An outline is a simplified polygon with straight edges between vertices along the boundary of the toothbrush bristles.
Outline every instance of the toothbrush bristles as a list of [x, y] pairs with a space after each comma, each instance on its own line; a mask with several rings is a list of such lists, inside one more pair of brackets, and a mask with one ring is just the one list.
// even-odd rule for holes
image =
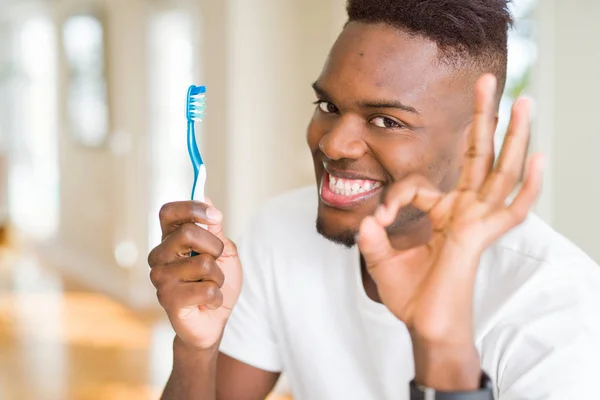
[[190, 119], [197, 122], [203, 120], [205, 116], [206, 102], [206, 88], [202, 86], [195, 86], [190, 89], [188, 104], [188, 115]]

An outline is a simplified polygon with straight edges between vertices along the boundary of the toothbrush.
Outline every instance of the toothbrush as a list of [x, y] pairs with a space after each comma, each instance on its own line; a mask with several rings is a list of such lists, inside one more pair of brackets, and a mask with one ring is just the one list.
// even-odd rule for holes
[[[188, 152], [192, 163], [194, 174], [194, 179], [191, 194], [191, 199], [203, 202], [205, 201], [204, 194], [206, 178], [207, 174], [205, 165], [202, 158], [196, 142], [195, 127], [195, 123], [203, 120], [205, 116], [206, 98], [206, 86], [190, 86], [187, 94], [186, 111], [186, 116], [188, 124], [187, 133], [187, 142]], [[201, 226], [206, 229], [206, 225], [199, 225]]]

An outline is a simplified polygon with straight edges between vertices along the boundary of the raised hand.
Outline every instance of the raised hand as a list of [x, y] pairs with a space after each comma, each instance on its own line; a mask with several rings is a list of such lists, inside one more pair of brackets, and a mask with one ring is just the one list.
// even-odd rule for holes
[[[474, 284], [481, 254], [489, 245], [525, 219], [538, 195], [541, 185], [542, 157], [536, 154], [530, 160], [523, 184], [514, 199], [507, 204], [507, 200], [517, 187], [523, 174], [529, 139], [529, 120], [530, 102], [522, 98], [513, 105], [510, 124], [498, 160], [494, 165], [493, 140], [496, 114], [494, 105], [497, 80], [491, 75], [483, 75], [476, 84], [475, 110], [469, 145], [459, 182], [454, 190], [444, 194], [422, 176], [411, 176], [389, 188], [383, 203], [373, 216], [365, 218], [361, 224], [357, 243], [364, 258], [367, 269], [376, 284], [380, 298], [396, 317], [405, 323], [410, 331], [415, 349], [417, 376], [429, 375], [418, 362], [418, 352], [436, 348], [473, 350], [472, 308]], [[400, 209], [411, 204], [427, 214], [433, 229], [430, 241], [423, 246], [402, 250], [393, 249], [385, 229], [393, 223]]]

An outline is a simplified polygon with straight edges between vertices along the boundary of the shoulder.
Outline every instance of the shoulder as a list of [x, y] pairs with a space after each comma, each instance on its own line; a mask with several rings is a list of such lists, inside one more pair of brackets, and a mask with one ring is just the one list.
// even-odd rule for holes
[[495, 286], [501, 284], [521, 286], [534, 279], [550, 280], [561, 279], [576, 279], [588, 278], [594, 281], [600, 278], [600, 267], [584, 252], [572, 242], [556, 231], [534, 214], [530, 214], [523, 223], [506, 234], [486, 251], [482, 258], [480, 273], [489, 278], [488, 282]]
[[590, 272], [589, 268], [598, 269], [596, 263], [575, 244], [552, 228], [535, 214], [530, 214], [524, 222], [506, 235], [497, 243], [497, 247], [507, 252], [517, 253], [526, 258], [536, 259], [556, 266], [561, 265], [566, 268], [582, 269]]
[[[589, 321], [599, 325], [597, 309], [600, 305], [600, 267], [578, 247], [535, 215], [530, 215], [525, 222], [508, 233], [486, 251], [482, 257], [478, 278], [475, 297], [475, 313], [480, 337], [499, 327], [513, 329], [522, 333], [529, 331], [536, 335], [545, 336], [545, 340], [560, 336], [561, 329], [566, 327], [567, 323], [573, 326], [573, 319], [585, 314], [596, 315], [596, 321]], [[548, 333], [536, 322], [545, 321], [560, 328]]]
[[489, 320], [491, 314], [495, 314], [519, 318], [533, 312], [543, 312], [546, 307], [551, 305], [583, 303], [591, 300], [585, 296], [593, 298], [600, 303], [600, 267], [576, 245], [557, 232], [535, 215], [530, 215], [525, 222], [508, 233], [486, 251], [482, 256], [476, 290], [476, 311], [480, 321]]
[[[573, 318], [577, 319], [584, 315], [592, 317], [587, 321], [600, 328], [598, 309], [600, 305], [600, 267], [576, 245], [557, 232], [535, 215], [530, 215], [526, 221], [503, 237], [486, 251], [482, 257], [476, 284], [474, 314], [478, 338], [488, 337], [493, 331], [497, 334], [499, 329], [544, 336], [546, 340], [560, 337], [560, 331], [568, 326], [580, 326], [584, 321], [574, 323]], [[545, 321], [560, 328], [547, 332], [536, 322]]]
[[316, 222], [318, 202], [318, 194], [315, 187], [304, 187], [289, 191], [268, 200], [254, 217], [243, 234], [242, 241], [250, 241], [256, 245], [265, 245], [269, 247], [282, 246], [288, 248], [292, 246], [306, 246], [322, 241], [316, 230]]
[[[535, 215], [531, 215], [524, 223], [510, 232], [488, 249], [482, 258], [475, 295], [475, 321], [477, 339], [485, 369], [495, 376], [501, 390], [507, 394], [522, 387], [532, 391], [536, 387], [544, 387], [553, 377], [575, 371], [580, 375], [600, 356], [597, 338], [600, 333], [600, 267], [572, 242], [554, 230]], [[520, 391], [521, 397], [533, 398], [538, 395], [524, 395]], [[539, 382], [530, 380], [536, 375]], [[565, 387], [574, 385], [563, 382]]]

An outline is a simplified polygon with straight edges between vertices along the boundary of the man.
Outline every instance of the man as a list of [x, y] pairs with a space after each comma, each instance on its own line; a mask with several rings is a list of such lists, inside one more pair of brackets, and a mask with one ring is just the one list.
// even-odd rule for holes
[[[166, 400], [198, 399], [261, 400], [271, 391], [281, 372], [286, 372], [296, 399], [505, 399], [596, 399], [594, 376], [600, 359], [600, 270], [585, 254], [529, 212], [540, 190], [542, 158], [534, 155], [524, 171], [529, 131], [529, 101], [517, 100], [500, 157], [494, 164], [493, 136], [506, 70], [506, 40], [511, 18], [504, 0], [349, 0], [349, 21], [334, 45], [314, 88], [318, 100], [306, 137], [313, 156], [318, 187], [295, 191], [271, 201], [252, 224], [238, 250], [221, 229], [222, 214], [210, 203], [179, 202], [165, 205], [160, 213], [164, 241], [149, 254], [152, 282], [175, 330], [173, 371], [162, 398]], [[522, 177], [524, 182], [513, 199], [508, 200]], [[208, 231], [194, 224], [208, 224]]]

